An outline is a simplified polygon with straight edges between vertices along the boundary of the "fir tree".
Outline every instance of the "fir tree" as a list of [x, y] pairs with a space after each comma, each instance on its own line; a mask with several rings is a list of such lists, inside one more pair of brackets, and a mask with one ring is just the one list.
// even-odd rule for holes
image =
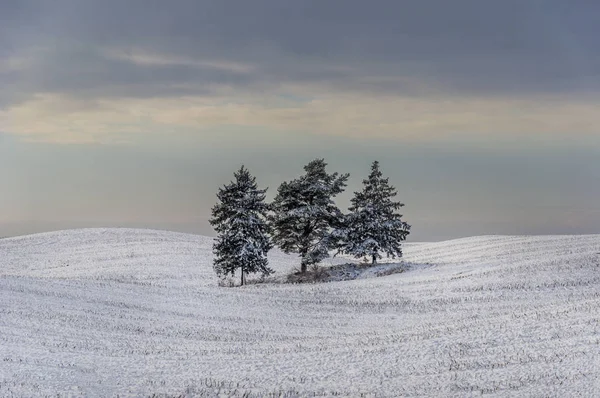
[[334, 202], [332, 198], [344, 190], [349, 174], [338, 175], [338, 173], [327, 174], [325, 159], [317, 159], [312, 161], [304, 167], [306, 173], [297, 179], [282, 183], [278, 189], [278, 193], [271, 206], [272, 214], [268, 217], [273, 231], [273, 241], [286, 253], [298, 253], [301, 258], [301, 272], [306, 273], [308, 265], [316, 264], [329, 256], [329, 250], [334, 247], [334, 239], [331, 234], [332, 228], [339, 228], [343, 215]]
[[388, 178], [383, 178], [379, 166], [379, 162], [375, 161], [372, 165], [370, 174], [367, 179], [363, 181], [363, 191], [355, 192], [355, 196], [351, 200], [350, 213], [346, 217], [346, 224], [343, 231], [344, 241], [340, 251], [358, 258], [366, 256], [371, 259], [373, 264], [382, 257], [381, 252], [386, 253], [387, 257], [402, 257], [400, 242], [406, 239], [411, 226], [401, 220], [402, 215], [398, 214], [397, 210], [405, 204], [391, 200], [397, 195], [396, 189], [388, 184]]
[[244, 285], [246, 274], [260, 272], [264, 275], [269, 275], [274, 271], [268, 267], [267, 253], [273, 247], [269, 237], [269, 229], [266, 220], [268, 205], [264, 202], [266, 189], [258, 190], [255, 177], [251, 176], [248, 170], [243, 166], [233, 175], [236, 179], [218, 190], [217, 197], [219, 201], [213, 208], [210, 223], [218, 234], [212, 249], [215, 255], [214, 268], [218, 276], [234, 275], [236, 270], [240, 270], [241, 285]]

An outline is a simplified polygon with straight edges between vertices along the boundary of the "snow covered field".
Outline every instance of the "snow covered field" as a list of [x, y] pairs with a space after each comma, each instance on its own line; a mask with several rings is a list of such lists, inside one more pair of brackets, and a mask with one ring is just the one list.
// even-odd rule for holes
[[[153, 394], [215, 396], [215, 392], [236, 396], [303, 396], [307, 395], [370, 396], [477, 396], [600, 397], [600, 235], [574, 236], [506, 237], [486, 236], [435, 243], [405, 244], [405, 261], [412, 266], [408, 272], [383, 277], [312, 285], [250, 285], [243, 288], [220, 288], [211, 267], [211, 238], [151, 230], [92, 229], [49, 233], [0, 240], [0, 396], [149, 396]], [[298, 266], [297, 258], [273, 252], [270, 263], [280, 274]]]

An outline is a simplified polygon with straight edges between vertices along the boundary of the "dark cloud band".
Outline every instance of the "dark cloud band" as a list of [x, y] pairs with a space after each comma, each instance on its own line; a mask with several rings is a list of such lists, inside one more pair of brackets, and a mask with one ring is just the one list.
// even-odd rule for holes
[[[600, 89], [597, 77], [600, 73], [600, 47], [595, 39], [600, 32], [595, 23], [600, 13], [600, 3], [588, 1], [507, 1], [497, 2], [467, 1], [381, 1], [365, 2], [360, 0], [283, 2], [275, 0], [245, 1], [181, 1], [167, 2], [155, 0], [107, 1], [7, 1], [0, 4], [0, 56], [4, 64], [24, 56], [27, 62], [15, 69], [0, 68], [0, 82], [4, 88], [0, 98], [0, 106], [21, 100], [29, 94], [39, 92], [57, 92], [80, 96], [119, 96], [206, 95], [214, 84], [258, 90], [286, 83], [324, 83], [336, 88], [415, 95], [405, 81], [425, 82], [457, 95], [526, 95], [534, 93], [597, 93]], [[129, 62], [106, 56], [106, 49], [136, 50], [166, 58], [184, 58], [198, 63], [231, 62], [254, 67], [247, 73], [175, 62], [159, 64]], [[386, 76], [385, 82], [378, 81], [372, 76]]]

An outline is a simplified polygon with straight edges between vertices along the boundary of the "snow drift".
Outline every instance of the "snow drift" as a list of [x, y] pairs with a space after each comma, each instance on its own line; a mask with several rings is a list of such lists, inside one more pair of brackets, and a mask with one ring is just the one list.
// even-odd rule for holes
[[[382, 277], [313, 285], [250, 285], [243, 288], [219, 288], [212, 267], [211, 238], [163, 231], [119, 229], [92, 229], [55, 232], [0, 240], [0, 396], [115, 396], [148, 396], [153, 394], [201, 396], [243, 396], [304, 395], [379, 396], [600, 396], [600, 235], [574, 236], [486, 236], [442, 242], [404, 245], [405, 261], [413, 265], [408, 272]], [[279, 273], [289, 272], [300, 264], [297, 258], [274, 251], [270, 257], [271, 266]], [[325, 265], [343, 263], [346, 259], [326, 260]]]

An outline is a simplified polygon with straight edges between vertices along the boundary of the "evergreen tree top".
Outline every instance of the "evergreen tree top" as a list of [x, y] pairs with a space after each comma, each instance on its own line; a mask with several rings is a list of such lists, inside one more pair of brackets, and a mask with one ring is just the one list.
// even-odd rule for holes
[[313, 195], [323, 194], [329, 197], [335, 196], [344, 191], [349, 174], [340, 174], [336, 172], [328, 174], [326, 170], [327, 163], [322, 159], [314, 159], [304, 166], [305, 174], [291, 181], [282, 183], [278, 189], [279, 194], [290, 190], [299, 191], [303, 191], [308, 194], [315, 194]]
[[396, 187], [389, 185], [389, 178], [383, 178], [380, 170], [378, 161], [373, 161], [371, 168], [371, 172], [367, 178], [363, 180], [363, 189], [359, 192], [355, 192], [354, 196], [351, 200], [352, 205], [349, 210], [353, 211], [368, 204], [368, 205], [377, 207], [390, 208], [396, 210], [405, 205], [402, 203], [390, 200], [397, 195]]
[[264, 201], [267, 189], [258, 189], [255, 177], [242, 165], [240, 169], [234, 173], [234, 180], [220, 188], [217, 193], [217, 197], [220, 201], [212, 208], [213, 218], [209, 221], [213, 227], [217, 232], [221, 232], [228, 228], [228, 224], [237, 215], [245, 215], [245, 219], [252, 223], [256, 221], [255, 213], [265, 215], [269, 207]]

